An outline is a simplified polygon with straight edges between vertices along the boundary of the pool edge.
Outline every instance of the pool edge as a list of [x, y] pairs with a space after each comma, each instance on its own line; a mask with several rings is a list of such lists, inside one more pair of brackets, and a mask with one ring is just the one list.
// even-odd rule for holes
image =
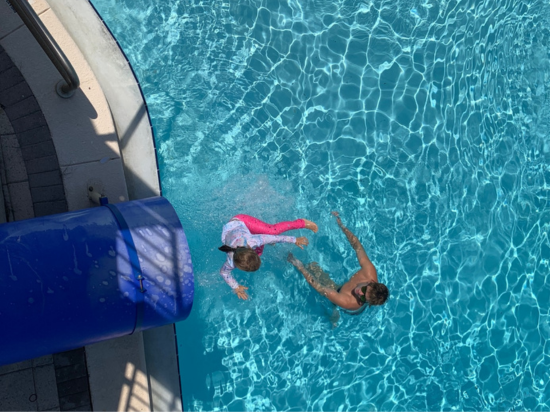
[[[147, 106], [136, 76], [118, 43], [99, 16], [91, 3], [84, 1], [67, 3], [59, 0], [48, 0], [50, 7], [77, 45], [92, 69], [102, 89], [109, 106], [116, 128], [129, 199], [133, 200], [160, 195], [161, 191], [155, 143]], [[87, 347], [87, 359], [90, 377], [90, 390], [94, 409], [116, 410], [123, 403], [131, 407], [132, 396], [147, 391], [148, 410], [182, 410], [180, 380], [174, 329], [172, 324]], [[122, 380], [127, 380], [128, 364], [135, 367], [133, 378], [121, 386]], [[120, 385], [112, 386], [115, 381]]]

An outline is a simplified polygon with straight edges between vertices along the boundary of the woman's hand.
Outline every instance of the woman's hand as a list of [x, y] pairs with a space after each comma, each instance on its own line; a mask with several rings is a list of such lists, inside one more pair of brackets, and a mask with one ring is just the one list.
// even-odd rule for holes
[[295, 244], [302, 249], [304, 249], [304, 247], [302, 246], [307, 246], [309, 243], [308, 239], [305, 237], [297, 237], [296, 240]]
[[248, 298], [246, 291], [249, 288], [241, 285], [238, 286], [238, 287], [234, 289], [234, 292], [238, 295], [239, 299], [247, 300]]
[[335, 211], [333, 211], [332, 214], [336, 219], [338, 224], [341, 225], [342, 223], [341, 219], [339, 215], [339, 212]]

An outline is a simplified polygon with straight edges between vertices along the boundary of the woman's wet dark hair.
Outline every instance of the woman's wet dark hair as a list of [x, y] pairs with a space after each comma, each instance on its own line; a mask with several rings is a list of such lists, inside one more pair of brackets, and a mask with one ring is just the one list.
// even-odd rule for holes
[[368, 301], [369, 305], [380, 305], [384, 304], [389, 296], [389, 291], [386, 285], [379, 283], [374, 283], [370, 285], [370, 297]]
[[251, 272], [258, 270], [261, 264], [261, 260], [257, 253], [253, 250], [249, 248], [241, 247], [236, 248], [232, 248], [226, 245], [221, 246], [217, 249], [226, 253], [230, 252], [234, 252], [233, 261], [236, 267], [244, 271]]

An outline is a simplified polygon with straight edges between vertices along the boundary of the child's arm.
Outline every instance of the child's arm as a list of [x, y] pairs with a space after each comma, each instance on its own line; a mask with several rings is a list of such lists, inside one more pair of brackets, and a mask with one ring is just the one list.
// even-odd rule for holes
[[303, 249], [302, 245], [303, 246], [307, 246], [309, 243], [306, 237], [301, 237], [287, 236], [277, 235], [249, 235], [245, 236], [246, 244], [253, 248], [268, 244], [285, 243], [291, 243], [296, 245]]
[[220, 274], [224, 280], [233, 290], [237, 294], [240, 299], [247, 300], [248, 296], [245, 291], [249, 288], [244, 286], [239, 285], [232, 275], [232, 270], [234, 269], [229, 262], [229, 258], [224, 264], [220, 270]]

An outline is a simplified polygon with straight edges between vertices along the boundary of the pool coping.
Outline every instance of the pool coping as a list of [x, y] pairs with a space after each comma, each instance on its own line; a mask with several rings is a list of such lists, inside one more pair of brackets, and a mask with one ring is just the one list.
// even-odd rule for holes
[[158, 167], [153, 132], [145, 100], [138, 81], [129, 62], [118, 43], [89, 0], [69, 2], [62, 0], [46, 0], [51, 8], [79, 48], [90, 66], [102, 88], [110, 108], [119, 139], [119, 145], [123, 159], [124, 170], [130, 199], [137, 199], [161, 195]]

